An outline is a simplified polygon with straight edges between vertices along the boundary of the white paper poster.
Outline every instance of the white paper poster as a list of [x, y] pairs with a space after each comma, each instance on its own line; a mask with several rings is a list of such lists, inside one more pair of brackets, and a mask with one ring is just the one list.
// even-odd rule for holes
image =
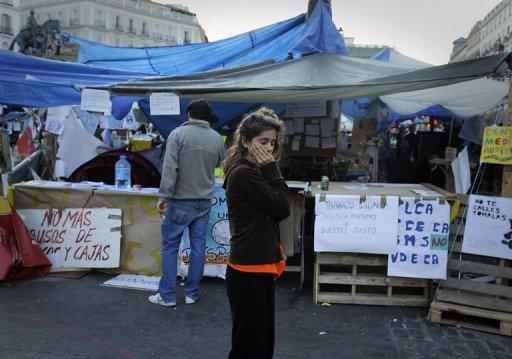
[[66, 119], [69, 114], [71, 110], [71, 106], [61, 106], [57, 107], [52, 107], [47, 109], [47, 115], [45, 123], [45, 131], [60, 135], [62, 133]]
[[459, 153], [458, 157], [451, 163], [451, 165], [454, 176], [455, 187], [456, 193], [466, 194], [470, 188], [471, 184], [471, 177], [467, 146]]
[[305, 147], [315, 148], [319, 148], [320, 146], [320, 141], [319, 137], [306, 136], [305, 141]]
[[471, 195], [469, 199], [462, 249], [463, 253], [468, 253], [495, 257], [507, 259], [512, 259], [512, 198], [492, 197], [485, 196]]
[[294, 133], [304, 133], [304, 118], [295, 118], [293, 121], [294, 129]]
[[284, 117], [325, 117], [327, 113], [327, 106], [326, 101], [315, 101], [311, 102], [306, 102], [290, 103], [286, 104], [286, 112]]
[[398, 197], [394, 196], [383, 197], [379, 196], [368, 196], [364, 197], [343, 195], [318, 195], [314, 198], [316, 202], [315, 211], [316, 216], [314, 228], [314, 252], [346, 252], [387, 254], [396, 248], [398, 213]]
[[333, 119], [322, 119], [321, 122], [321, 131], [322, 137], [329, 137], [334, 136], [336, 135], [335, 130], [335, 120]]
[[112, 104], [110, 100], [110, 96], [109, 92], [105, 90], [83, 89], [81, 95], [81, 110], [87, 111], [100, 112], [104, 113], [106, 115], [110, 115], [112, 107]]
[[150, 115], [180, 115], [180, 100], [178, 96], [173, 93], [169, 92], [163, 92], [159, 93], [153, 93], [150, 97]]
[[336, 148], [336, 142], [335, 138], [331, 138], [333, 137], [329, 138], [322, 138], [322, 149], [325, 149]]
[[399, 203], [398, 226], [398, 232], [395, 249], [388, 254], [388, 276], [419, 278], [446, 279], [447, 259], [450, 224], [450, 207], [448, 203], [441, 204], [437, 201], [418, 201], [413, 198], [401, 198]]
[[34, 209], [17, 210], [29, 231], [32, 242], [38, 244], [51, 261], [53, 267], [104, 268], [119, 268], [120, 258], [121, 220], [121, 209], [105, 208], [81, 208], [64, 210], [48, 209], [44, 210]]
[[320, 132], [320, 129], [318, 125], [317, 125], [310, 124], [305, 126], [305, 134], [309, 136], [319, 136]]
[[293, 135], [294, 131], [294, 121], [292, 120], [285, 120], [284, 123], [285, 128], [286, 132], [286, 135]]

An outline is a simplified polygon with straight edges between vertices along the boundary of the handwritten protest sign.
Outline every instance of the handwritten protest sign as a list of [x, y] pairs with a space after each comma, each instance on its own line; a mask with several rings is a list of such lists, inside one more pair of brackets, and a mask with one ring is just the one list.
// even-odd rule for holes
[[449, 204], [440, 204], [436, 201], [418, 201], [413, 198], [401, 198], [398, 211], [398, 233], [395, 249], [388, 254], [388, 275], [393, 276], [419, 278], [446, 279], [447, 257], [449, 236], [450, 210]]
[[502, 126], [504, 127], [494, 126], [485, 127], [482, 144], [482, 148], [480, 161], [483, 163], [490, 163], [512, 165], [512, 127]]
[[512, 259], [512, 198], [506, 198], [471, 195], [469, 199], [462, 250], [464, 253], [468, 253], [489, 256], [507, 259]]
[[53, 267], [105, 268], [112, 268], [119, 267], [120, 258], [121, 220], [121, 209], [99, 208], [81, 208], [77, 209], [66, 209], [61, 211], [54, 209], [32, 209], [18, 210], [30, 234], [33, 243], [38, 243], [52, 263]]
[[397, 234], [398, 208], [398, 197], [394, 196], [383, 197], [377, 196], [369, 196], [365, 197], [344, 195], [327, 195], [323, 199], [318, 193], [315, 198], [316, 202], [315, 210], [316, 216], [314, 230], [314, 252], [350, 252], [388, 254], [395, 246]]

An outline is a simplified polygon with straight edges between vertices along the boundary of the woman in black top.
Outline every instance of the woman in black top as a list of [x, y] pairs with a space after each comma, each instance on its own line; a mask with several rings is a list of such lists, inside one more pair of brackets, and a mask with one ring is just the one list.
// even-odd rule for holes
[[262, 109], [245, 117], [238, 127], [233, 146], [229, 149], [224, 168], [226, 194], [231, 232], [230, 253], [226, 274], [226, 285], [232, 316], [232, 348], [228, 358], [272, 358], [274, 347], [274, 279], [277, 274], [267, 270], [280, 263], [284, 266], [279, 236], [278, 223], [290, 215], [290, 192], [280, 173], [275, 160], [279, 152], [279, 138], [283, 131], [283, 125], [272, 110]]

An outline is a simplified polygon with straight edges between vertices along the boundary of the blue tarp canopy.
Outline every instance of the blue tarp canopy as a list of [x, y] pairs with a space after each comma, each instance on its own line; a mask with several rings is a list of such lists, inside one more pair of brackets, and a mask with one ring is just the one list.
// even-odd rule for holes
[[[319, 52], [329, 52], [339, 54], [348, 54], [344, 42], [332, 20], [330, 7], [320, 0], [307, 21], [303, 15], [220, 41], [179, 46], [171, 46], [147, 48], [126, 48], [112, 47], [78, 38], [67, 34], [71, 42], [80, 44], [79, 64], [54, 61], [24, 55], [8, 51], [0, 50], [0, 103], [28, 107], [50, 107], [80, 103], [80, 93], [77, 87], [118, 83], [139, 78], [163, 74], [187, 74], [219, 69], [243, 66], [266, 61], [277, 62]], [[258, 105], [254, 103], [241, 103], [235, 104], [215, 102], [213, 106], [214, 113], [219, 120], [217, 129]], [[186, 120], [185, 108], [188, 101], [182, 100], [182, 116], [154, 116], [150, 118], [163, 135], [167, 135], [172, 129]], [[146, 96], [133, 97], [113, 96], [113, 115], [119, 119], [125, 116], [134, 101], [141, 100]], [[149, 118], [149, 107], [146, 99], [139, 104]], [[279, 112], [283, 112], [283, 105], [273, 105]]]
[[113, 47], [79, 38], [68, 34], [63, 34], [73, 43], [80, 45], [79, 62], [85, 64], [109, 68], [134, 70], [157, 75], [168, 75], [187, 74], [241, 66], [268, 61], [280, 62], [292, 57], [297, 59], [302, 56], [320, 52], [326, 52], [344, 55], [348, 54], [343, 38], [332, 21], [331, 8], [322, 1], [319, 1], [313, 12], [306, 22], [304, 14], [295, 17], [281, 22], [219, 41], [178, 46], [168, 46], [141, 48], [125, 47]]

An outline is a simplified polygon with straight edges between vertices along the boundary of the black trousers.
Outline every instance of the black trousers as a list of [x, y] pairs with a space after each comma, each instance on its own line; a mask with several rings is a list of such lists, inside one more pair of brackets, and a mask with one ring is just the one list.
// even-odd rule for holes
[[226, 288], [231, 310], [232, 322], [232, 348], [229, 355], [229, 359], [268, 359], [273, 358], [275, 334], [275, 304], [274, 299], [275, 295], [274, 278], [273, 274], [251, 273], [237, 271], [228, 265], [226, 273]]

